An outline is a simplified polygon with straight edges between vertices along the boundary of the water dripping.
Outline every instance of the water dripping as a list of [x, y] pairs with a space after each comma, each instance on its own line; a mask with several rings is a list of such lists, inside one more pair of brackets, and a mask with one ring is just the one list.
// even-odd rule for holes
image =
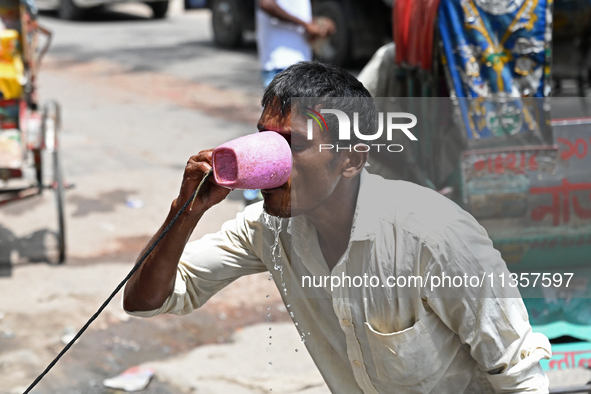
[[278, 225], [276, 228], [271, 222], [271, 216], [264, 212], [264, 220], [266, 225], [272, 232], [274, 237], [274, 241], [271, 247], [271, 258], [274, 265], [274, 270], [279, 272], [282, 280], [283, 268], [281, 264], [281, 247], [279, 243], [279, 238], [282, 226], [283, 218], [278, 218]]

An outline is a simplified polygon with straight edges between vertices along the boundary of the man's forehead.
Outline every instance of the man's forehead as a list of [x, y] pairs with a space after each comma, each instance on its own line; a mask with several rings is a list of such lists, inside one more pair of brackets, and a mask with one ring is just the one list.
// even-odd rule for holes
[[266, 127], [282, 127], [289, 126], [290, 120], [290, 113], [283, 113], [279, 108], [268, 106], [264, 108], [262, 113], [257, 124], [258, 129], [260, 130]]
[[293, 122], [300, 123], [306, 121], [304, 113], [297, 109], [300, 108], [293, 105], [282, 108], [281, 106], [268, 104], [263, 110], [263, 111], [257, 125], [260, 130], [266, 126], [268, 127], [272, 125], [276, 126], [280, 125], [288, 129]]

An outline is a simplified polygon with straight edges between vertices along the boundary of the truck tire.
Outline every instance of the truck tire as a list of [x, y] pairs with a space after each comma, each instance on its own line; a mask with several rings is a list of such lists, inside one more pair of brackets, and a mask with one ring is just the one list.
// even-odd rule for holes
[[168, 10], [169, 2], [170, 1], [157, 1], [153, 2], [145, 3], [152, 9], [153, 13], [152, 19], [164, 19], [166, 16]]
[[350, 60], [350, 42], [345, 13], [342, 4], [337, 1], [331, 0], [325, 0], [317, 3], [313, 11], [314, 17], [325, 17], [329, 18], [335, 23], [336, 31], [332, 36], [321, 45], [314, 45], [314, 58], [322, 62], [330, 63], [337, 66], [345, 66]]
[[78, 20], [82, 18], [85, 10], [75, 5], [72, 0], [60, 0], [58, 11], [58, 15], [60, 19], [67, 20]]
[[241, 45], [243, 36], [244, 16], [242, 10], [236, 0], [213, 0], [211, 9], [212, 11], [212, 26], [214, 38], [214, 43], [218, 46], [224, 48], [235, 48]]

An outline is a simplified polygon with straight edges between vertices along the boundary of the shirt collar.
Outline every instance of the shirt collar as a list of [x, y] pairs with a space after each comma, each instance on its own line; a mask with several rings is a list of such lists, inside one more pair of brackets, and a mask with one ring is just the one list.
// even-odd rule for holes
[[[373, 239], [379, 222], [379, 210], [380, 206], [379, 199], [382, 194], [380, 178], [374, 175], [369, 174], [364, 168], [360, 175], [360, 183], [357, 201], [353, 219], [353, 223], [349, 242]], [[316, 229], [304, 215], [291, 218], [287, 231], [292, 237], [294, 250], [298, 255], [302, 255], [301, 251], [307, 248], [310, 236], [316, 237]]]

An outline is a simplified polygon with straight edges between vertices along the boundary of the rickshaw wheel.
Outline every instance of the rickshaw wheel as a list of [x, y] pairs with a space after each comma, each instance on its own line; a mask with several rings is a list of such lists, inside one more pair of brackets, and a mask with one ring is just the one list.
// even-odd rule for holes
[[57, 236], [58, 242], [58, 263], [61, 264], [65, 263], [66, 253], [65, 229], [64, 194], [63, 177], [59, 159], [58, 150], [53, 152], [53, 159], [54, 183], [53, 187], [55, 194], [57, 208], [58, 222], [58, 232]]
[[63, 175], [59, 157], [59, 148], [58, 137], [60, 126], [60, 112], [59, 105], [54, 101], [50, 101], [44, 106], [43, 113], [43, 131], [46, 148], [51, 155], [53, 176], [51, 186], [55, 196], [58, 226], [56, 236], [57, 240], [58, 256], [57, 263], [61, 264], [65, 262], [66, 255], [65, 218], [64, 202], [65, 204]]

